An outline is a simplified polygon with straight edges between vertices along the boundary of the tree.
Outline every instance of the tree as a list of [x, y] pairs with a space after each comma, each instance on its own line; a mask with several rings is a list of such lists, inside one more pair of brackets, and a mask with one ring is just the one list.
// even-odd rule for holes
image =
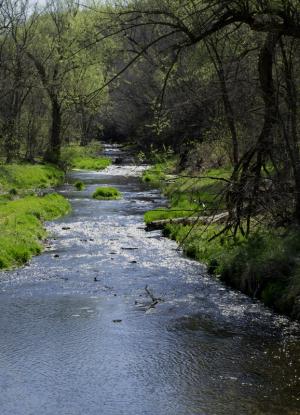
[[4, 149], [7, 162], [11, 162], [13, 158], [18, 152], [20, 146], [19, 127], [19, 121], [22, 107], [27, 96], [31, 88], [30, 79], [28, 72], [28, 66], [25, 62], [25, 56], [31, 40], [31, 33], [35, 19], [32, 18], [30, 24], [28, 21], [28, 2], [14, 2], [7, 0], [2, 5], [1, 13], [2, 21], [6, 22], [6, 26], [2, 35], [1, 60], [0, 68], [2, 85], [2, 95], [0, 98], [2, 102], [1, 119], [2, 128], [2, 133], [4, 140]]
[[[275, 59], [280, 42], [287, 37], [292, 37], [296, 40], [300, 38], [300, 7], [298, 2], [292, 1], [222, 1], [210, 2], [204, 1], [198, 2], [188, 1], [183, 4], [179, 0], [174, 2], [150, 0], [150, 1], [134, 1], [125, 5], [123, 10], [118, 10], [118, 17], [127, 36], [132, 37], [136, 28], [142, 25], [152, 27], [153, 38], [143, 48], [143, 53], [147, 52], [153, 45], [168, 39], [168, 48], [177, 50], [190, 47], [204, 41], [207, 45], [219, 78], [227, 122], [232, 135], [234, 167], [226, 199], [230, 214], [226, 228], [248, 234], [250, 230], [251, 219], [262, 207], [265, 202], [266, 194], [264, 187], [264, 171], [273, 158], [274, 135], [277, 131], [279, 120], [277, 90], [277, 86], [273, 76]], [[234, 115], [227, 89], [223, 63], [220, 53], [213, 41], [212, 35], [232, 37], [235, 32], [240, 33], [245, 24], [256, 36], [259, 49], [257, 70], [261, 91], [261, 97], [264, 109], [264, 113], [261, 122], [261, 129], [254, 140], [242, 154], [238, 155], [237, 142], [237, 135], [234, 119]], [[300, 192], [298, 185], [298, 173], [294, 170], [294, 192], [297, 196]], [[300, 224], [299, 204], [296, 200], [294, 216]], [[298, 145], [294, 127], [293, 140], [298, 151]], [[288, 96], [296, 95], [290, 91]], [[291, 160], [295, 167], [297, 162]], [[288, 72], [287, 64], [284, 71]]]

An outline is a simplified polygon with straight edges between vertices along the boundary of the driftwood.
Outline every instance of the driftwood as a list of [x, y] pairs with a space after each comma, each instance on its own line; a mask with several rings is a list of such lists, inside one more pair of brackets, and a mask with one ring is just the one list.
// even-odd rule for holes
[[160, 230], [164, 228], [165, 226], [169, 224], [192, 225], [199, 223], [200, 224], [209, 224], [213, 223], [220, 222], [228, 217], [228, 212], [222, 212], [222, 213], [211, 216], [203, 216], [183, 217], [168, 219], [152, 221], [147, 224], [145, 230], [148, 231]]
[[145, 290], [148, 296], [151, 298], [152, 302], [148, 307], [148, 309], [153, 308], [160, 302], [162, 301], [161, 298], [156, 298], [152, 292], [148, 287], [148, 285], [146, 285], [145, 288]]

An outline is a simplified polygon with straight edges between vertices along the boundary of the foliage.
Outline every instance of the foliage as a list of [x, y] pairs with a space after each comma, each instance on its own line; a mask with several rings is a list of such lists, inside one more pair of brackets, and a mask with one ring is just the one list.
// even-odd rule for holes
[[98, 187], [93, 194], [93, 198], [95, 199], [102, 200], [116, 200], [121, 198], [121, 193], [116, 189], [112, 187]]

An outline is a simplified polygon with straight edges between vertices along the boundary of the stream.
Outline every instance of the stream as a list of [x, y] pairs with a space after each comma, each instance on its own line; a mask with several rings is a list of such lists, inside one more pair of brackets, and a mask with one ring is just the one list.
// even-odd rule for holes
[[[300, 414], [300, 330], [298, 324], [276, 314], [245, 296], [226, 287], [208, 275], [202, 265], [183, 256], [175, 242], [162, 237], [159, 231], [146, 233], [144, 229], [143, 216], [145, 211], [162, 205], [164, 201], [158, 191], [151, 189], [138, 178], [144, 167], [128, 163], [113, 165], [101, 172], [73, 171], [59, 192], [70, 200], [73, 210], [71, 214], [46, 225], [50, 235], [45, 252], [20, 269], [0, 273], [0, 415], [220, 415]], [[96, 201], [90, 197], [97, 186], [116, 186], [123, 194], [123, 199], [114, 201]], [[105, 146], [105, 153], [113, 158], [126, 156], [117, 146]], [[84, 191], [76, 191], [71, 183], [79, 179], [87, 185]], [[159, 301], [153, 304], [149, 293]]]

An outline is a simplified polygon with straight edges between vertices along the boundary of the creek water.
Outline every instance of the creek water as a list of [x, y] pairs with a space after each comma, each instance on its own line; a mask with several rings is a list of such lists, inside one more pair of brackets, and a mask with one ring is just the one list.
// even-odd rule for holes
[[[145, 233], [142, 214], [147, 210], [161, 205], [164, 201], [157, 191], [148, 188], [137, 178], [143, 168], [132, 165], [114, 165], [101, 172], [72, 172], [69, 182], [58, 190], [72, 202], [72, 214], [46, 225], [52, 237], [47, 242], [47, 250], [21, 269], [0, 273], [0, 415], [125, 415], [254, 414], [300, 414], [300, 340], [300, 330], [297, 324], [277, 315], [243, 295], [227, 288], [206, 274], [205, 268], [200, 264], [184, 257], [178, 250], [175, 242], [162, 238], [159, 232]], [[98, 185], [115, 185], [123, 194], [123, 199], [115, 201], [96, 201], [90, 196]], [[75, 191], [72, 182], [79, 179], [87, 185], [84, 191]], [[107, 155], [120, 156], [120, 149], [112, 146], [105, 149]], [[161, 299], [157, 305], [150, 307], [152, 301], [147, 291]]]

